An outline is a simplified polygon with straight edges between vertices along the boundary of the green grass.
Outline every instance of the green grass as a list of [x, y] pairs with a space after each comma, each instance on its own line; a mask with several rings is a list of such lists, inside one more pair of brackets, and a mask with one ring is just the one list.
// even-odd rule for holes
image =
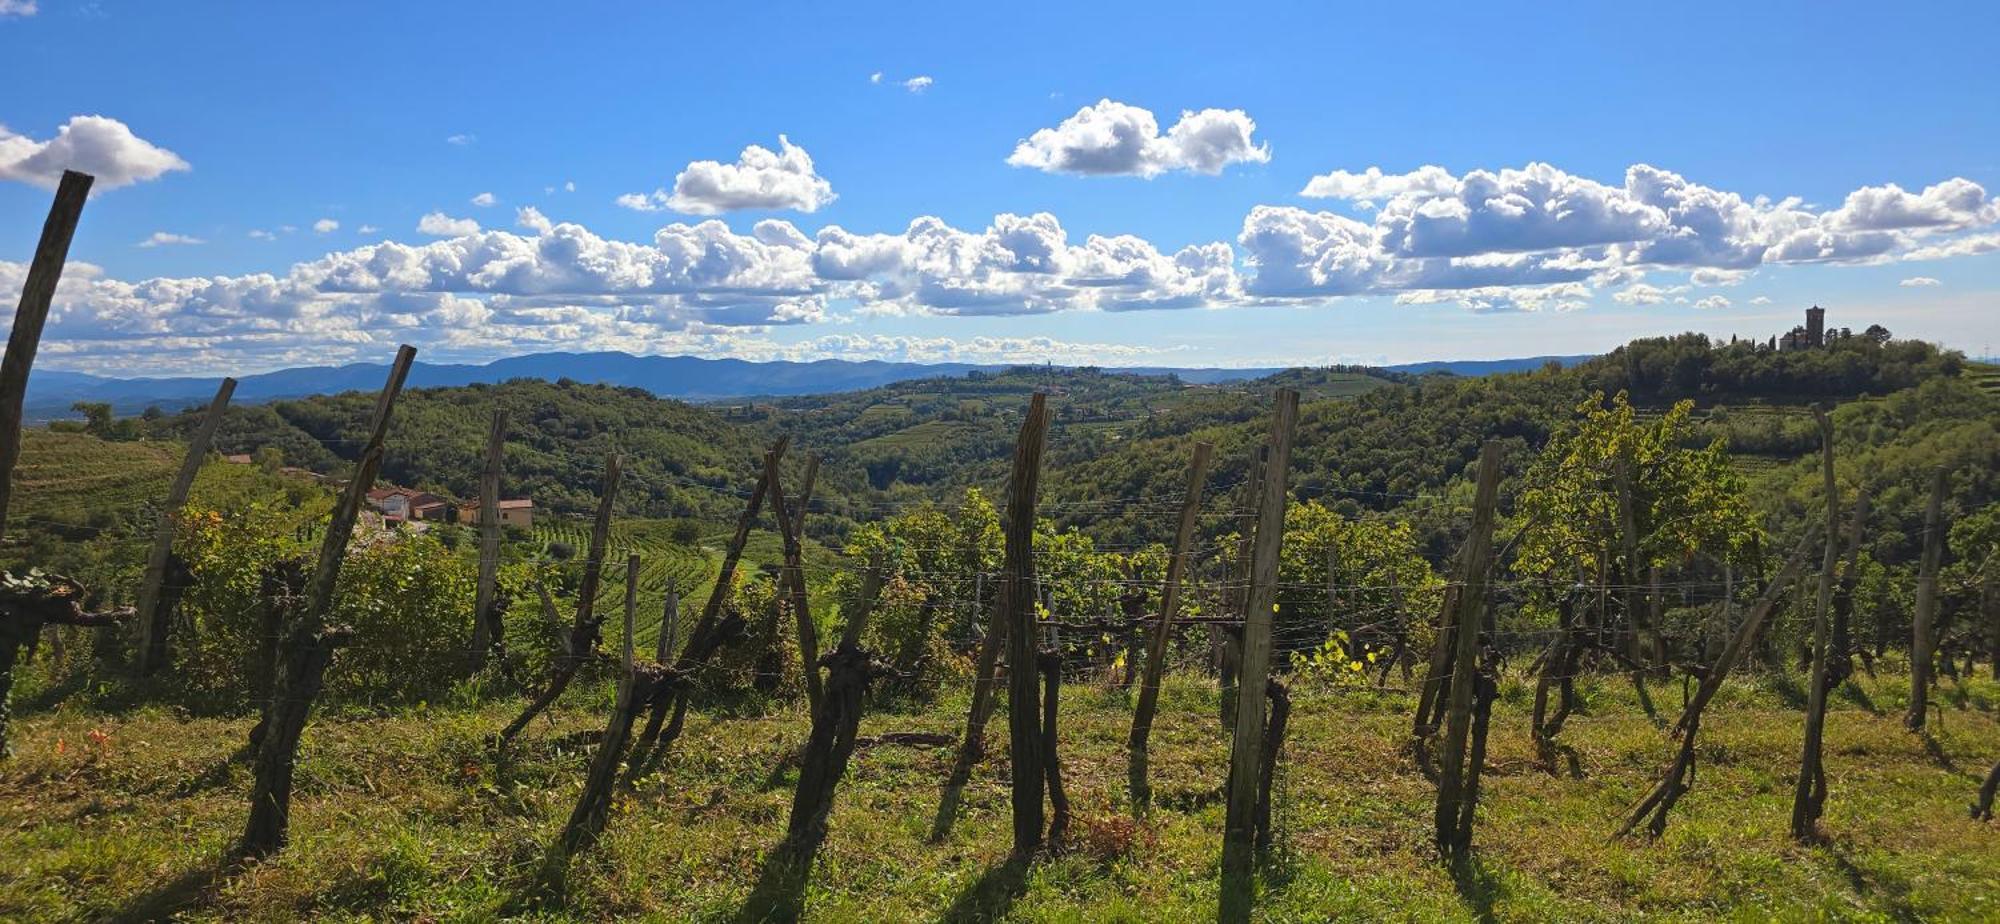
[[[232, 760], [250, 720], [184, 719], [154, 708], [113, 715], [71, 708], [29, 713], [17, 723], [18, 754], [0, 776], [0, 920], [120, 920], [179, 914], [183, 920], [491, 920], [506, 910], [549, 920], [727, 920], [741, 905], [784, 826], [794, 775], [774, 769], [806, 733], [800, 706], [778, 703], [768, 714], [696, 716], [667, 770], [617, 806], [603, 842], [574, 863], [563, 890], [532, 905], [521, 897], [574, 800], [590, 752], [579, 736], [602, 726], [606, 689], [580, 690], [526, 736], [513, 762], [497, 767], [481, 744], [519, 705], [319, 718], [305, 734], [290, 850], [257, 867], [223, 872], [217, 863], [244, 819], [247, 768]], [[1830, 796], [1823, 845], [1795, 846], [1786, 835], [1801, 716], [1763, 685], [1732, 684], [1704, 722], [1698, 779], [1661, 842], [1609, 838], [1621, 810], [1649, 784], [1668, 752], [1662, 733], [1631, 705], [1624, 685], [1591, 686], [1588, 709], [1563, 732], [1581, 776], [1537, 767], [1522, 716], [1528, 691], [1511, 682], [1496, 712], [1473, 865], [1455, 876], [1427, 848], [1432, 788], [1400, 751], [1409, 705], [1406, 696], [1301, 689], [1277, 794], [1280, 847], [1264, 872], [1259, 914], [1267, 920], [1994, 920], [2000, 911], [2000, 829], [1965, 815], [1979, 776], [2000, 754], [1996, 683], [1945, 684], [1946, 716], [1930, 743], [1899, 728], [1899, 681], [1887, 676], [1837, 700], [1826, 731]], [[1111, 821], [1122, 813], [1126, 695], [1076, 682], [1065, 691], [1062, 750], [1082, 848], [1037, 862], [1017, 887], [1008, 880], [1004, 716], [998, 719], [957, 829], [941, 846], [923, 843], [946, 752], [883, 745], [856, 754], [806, 899], [810, 920], [1213, 920], [1227, 743], [1216, 727], [1213, 686], [1195, 677], [1170, 677], [1154, 745], [1155, 817], [1127, 839]], [[960, 693], [921, 711], [869, 714], [862, 731], [953, 731], [965, 704]]]

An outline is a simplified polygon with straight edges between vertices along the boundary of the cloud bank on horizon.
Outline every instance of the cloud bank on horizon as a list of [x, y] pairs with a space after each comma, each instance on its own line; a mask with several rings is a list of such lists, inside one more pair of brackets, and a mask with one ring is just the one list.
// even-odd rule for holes
[[[1952, 176], [1913, 191], [1892, 183], [1854, 188], [1833, 208], [1738, 194], [1644, 163], [1617, 178], [1587, 178], [1546, 163], [1454, 173], [1434, 165], [1396, 174], [1375, 166], [1313, 174], [1296, 195], [1327, 205], [1257, 204], [1216, 240], [1167, 249], [1137, 234], [1070, 234], [1056, 214], [999, 212], [983, 227], [958, 227], [934, 215], [914, 215], [900, 231], [866, 231], [766, 216], [743, 231], [713, 217], [748, 211], [812, 213], [837, 199], [808, 152], [781, 133], [777, 152], [752, 143], [732, 162], [692, 161], [664, 189], [618, 196], [618, 206], [706, 219], [668, 222], [643, 241], [619, 240], [521, 206], [512, 231], [432, 210], [413, 229], [430, 242], [384, 241], [332, 252], [276, 272], [120, 281], [87, 264], [73, 264], [59, 291], [47, 351], [75, 366], [113, 366], [141, 354], [156, 367], [190, 368], [228, 358], [263, 365], [367, 356], [400, 341], [467, 358], [549, 348], [753, 355], [961, 355], [943, 339], [827, 335], [782, 348], [758, 338], [772, 330], [884, 316], [987, 316], [1244, 308], [1383, 296], [1403, 305], [1455, 304], [1474, 312], [1579, 310], [1606, 296], [1617, 305], [1685, 304], [1709, 310], [1730, 307], [1729, 297], [1695, 290], [1737, 285], [1763, 267], [1933, 261], [2000, 251], [2000, 203], [1976, 182]], [[1106, 98], [1020, 141], [1005, 163], [1057, 175], [1155, 177], [1174, 172], [1212, 178], [1234, 165], [1270, 165], [1272, 147], [1255, 139], [1256, 123], [1242, 109], [1186, 111], [1164, 132], [1153, 112]], [[44, 142], [0, 129], [0, 177], [48, 187], [66, 166], [97, 173], [101, 190], [161, 179], [192, 166], [113, 118], [77, 115]], [[969, 352], [1019, 347], [1028, 358], [1077, 352], [1044, 337], [968, 339]], [[158, 231], [139, 247], [202, 244], [201, 237]], [[0, 287], [19, 288], [26, 264], [0, 261]], [[1134, 352], [1093, 342], [1098, 355], [1132, 357]], [[500, 199], [482, 191], [469, 204], [491, 209]], [[323, 217], [311, 229], [327, 236], [341, 224]], [[1904, 287], [1937, 285], [1921, 275]]]

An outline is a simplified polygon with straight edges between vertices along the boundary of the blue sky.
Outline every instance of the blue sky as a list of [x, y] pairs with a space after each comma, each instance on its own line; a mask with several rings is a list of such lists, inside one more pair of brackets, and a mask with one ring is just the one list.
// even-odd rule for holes
[[64, 158], [101, 173], [43, 355], [48, 366], [129, 374], [236, 370], [385, 356], [402, 340], [443, 361], [572, 348], [717, 355], [1241, 365], [1495, 357], [1599, 351], [1635, 336], [1685, 331], [1771, 335], [1818, 302], [1836, 325], [1877, 323], [1977, 353], [2000, 341], [2000, 185], [2000, 13], [1991, 5], [1638, 5], [1208, 4], [806, 5], [423, 4], [243, 5], [0, 0], [0, 281], [15, 290]]

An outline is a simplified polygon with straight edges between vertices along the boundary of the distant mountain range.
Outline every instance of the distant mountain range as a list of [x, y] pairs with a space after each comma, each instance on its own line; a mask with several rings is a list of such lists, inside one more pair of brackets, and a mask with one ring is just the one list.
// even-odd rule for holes
[[[407, 387], [437, 387], [500, 382], [518, 378], [561, 379], [641, 388], [657, 395], [692, 401], [710, 401], [749, 396], [791, 396], [865, 389], [904, 380], [1004, 370], [1020, 365], [831, 360], [766, 362], [686, 356], [637, 356], [619, 352], [530, 354], [479, 365], [416, 363], [410, 374]], [[137, 413], [152, 405], [171, 412], [210, 400], [221, 379], [213, 377], [114, 378], [74, 372], [36, 370], [32, 376], [24, 410], [30, 420], [76, 416], [69, 408], [78, 401], [107, 402], [120, 414]], [[291, 368], [240, 377], [234, 401], [248, 403], [379, 388], [388, 371], [385, 364], [357, 363], [339, 366]], [[1385, 367], [1390, 371], [1481, 375], [1537, 368], [1550, 361], [1572, 364], [1588, 356], [1548, 356], [1504, 360], [1419, 363]], [[1132, 367], [1110, 370], [1145, 375], [1176, 375], [1190, 383], [1206, 384], [1262, 378], [1282, 368], [1204, 368]]]

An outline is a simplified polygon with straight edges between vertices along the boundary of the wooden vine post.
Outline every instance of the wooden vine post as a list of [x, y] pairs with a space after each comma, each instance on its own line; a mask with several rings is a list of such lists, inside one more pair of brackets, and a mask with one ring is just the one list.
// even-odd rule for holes
[[1256, 823], [1260, 770], [1267, 730], [1265, 723], [1266, 686], [1272, 657], [1273, 613], [1288, 494], [1288, 472], [1300, 398], [1294, 389], [1281, 388], [1276, 391], [1264, 471], [1259, 483], [1255, 532], [1251, 540], [1250, 564], [1229, 774], [1226, 789], [1226, 821], [1222, 849], [1219, 921], [1248, 921], [1253, 901]]
[[881, 589], [882, 558], [873, 555], [863, 575], [857, 611], [848, 615], [843, 633], [834, 650], [807, 670], [816, 673], [823, 665], [827, 672], [820, 701], [813, 711], [811, 731], [802, 753], [799, 776], [784, 838], [766, 861], [765, 876], [748, 900], [744, 917], [755, 920], [798, 920], [805, 883], [817, 852], [825, 838], [837, 788], [856, 747], [859, 723], [868, 687], [886, 671], [874, 655], [860, 646], [861, 634]]
[[803, 683], [810, 714], [816, 714], [822, 698], [822, 682], [820, 677], [817, 628], [810, 615], [802, 558], [802, 540], [806, 509], [809, 503], [819, 463], [818, 455], [810, 455], [796, 512], [790, 507], [782, 489], [777, 455], [767, 454], [765, 462], [765, 477], [772, 506], [773, 519], [778, 524], [783, 550], [783, 562], [778, 585], [779, 595], [793, 612], [801, 659]]
[[[734, 576], [750, 533], [765, 501], [769, 480], [761, 470], [730, 541], [705, 607], [688, 633], [687, 644], [671, 668], [667, 679], [655, 690], [647, 707], [650, 711], [646, 726], [634, 748], [624, 781], [628, 786], [657, 767], [684, 727], [693, 678], [719, 648], [737, 636], [744, 626], [741, 617], [733, 613], [724, 616], [724, 606], [734, 585]], [[782, 457], [790, 438], [780, 435], [766, 455]]]
[[373, 413], [368, 439], [329, 523], [306, 592], [303, 610], [292, 618], [281, 643], [264, 732], [257, 747], [249, 816], [237, 852], [245, 858], [263, 857], [282, 849], [287, 840], [291, 791], [299, 741], [335, 648], [351, 638], [351, 628], [329, 624], [336, 584], [362, 504], [380, 469], [392, 410], [417, 352], [406, 344], [399, 349]]
[[[1267, 472], [1270, 447], [1268, 442], [1256, 447], [1243, 489], [1237, 552], [1224, 588], [1225, 611], [1247, 619], [1247, 602], [1251, 577], [1253, 539], [1263, 490], [1262, 481]], [[1220, 639], [1218, 672], [1220, 692], [1220, 721], [1225, 731], [1233, 730], [1237, 711], [1238, 680], [1240, 676], [1242, 642], [1241, 627], [1222, 624], [1215, 628]]]
[[160, 510], [137, 598], [137, 632], [134, 667], [138, 675], [150, 675], [167, 663], [173, 614], [182, 588], [168, 585], [168, 573], [185, 570], [174, 566], [172, 551], [176, 519], [185, 505], [193, 484], [234, 391], [236, 379], [224, 377], [201, 422], [190, 439], [185, 456]]
[[1034, 394], [1016, 443], [1006, 509], [1003, 568], [1000, 576], [999, 607], [1007, 622], [1009, 729], [1012, 794], [1013, 856], [1024, 859], [1033, 855], [1042, 843], [1045, 776], [1040, 721], [1040, 693], [1036, 665], [1036, 583], [1033, 542], [1041, 462], [1049, 423], [1045, 394]]
[[480, 487], [480, 505], [477, 522], [479, 553], [472, 634], [469, 646], [470, 668], [475, 672], [483, 668], [490, 653], [504, 649], [504, 633], [498, 601], [498, 572], [502, 535], [498, 504], [507, 425], [506, 411], [495, 409], [491, 418]]
[[22, 406], [39, 342], [77, 225], [94, 178], [86, 174], [64, 170], [31, 262], [0, 368], [0, 538], [4, 537], [11, 497], [13, 472], [21, 452]]
[[1823, 490], [1826, 501], [1823, 561], [1817, 585], [1811, 639], [1811, 665], [1800, 768], [1795, 787], [1790, 833], [1795, 840], [1804, 841], [1814, 837], [1827, 793], [1823, 762], [1823, 746], [1831, 625], [1832, 582], [1839, 553], [1839, 497], [1834, 464], [1833, 434], [1830, 419], [1824, 409], [1813, 409], [1822, 439]]
[[1917, 588], [1911, 652], [1911, 698], [1905, 724], [1912, 732], [1925, 729], [1936, 642], [1934, 634], [1936, 621], [1938, 572], [1943, 552], [1942, 504], [1946, 488], [1946, 471], [1941, 468], [1933, 473], [1924, 522], [1924, 535]]
[[1696, 755], [1695, 742], [1704, 710], [1730, 672], [1750, 647], [1766, 620], [1803, 569], [1813, 538], [1809, 533], [1777, 576], [1773, 578], [1702, 677], [1695, 693], [1687, 703], [1673, 731], [1679, 745], [1676, 756], [1654, 788], [1630, 809], [1617, 833], [1620, 837], [1628, 834], [1644, 822], [1651, 836], [1657, 837], [1664, 832], [1668, 816], [1674, 805], [1693, 785]]
[[[1128, 766], [1129, 790], [1134, 817], [1143, 818], [1150, 805], [1148, 762], [1149, 738], [1157, 708], [1160, 684], [1186, 569], [1201, 507], [1202, 495], [1213, 450], [1211, 443], [1199, 442], [1194, 447], [1172, 555], [1168, 560], [1160, 601], [1160, 612], [1147, 648], [1144, 670], [1128, 741]], [[1128, 673], [1136, 665], [1128, 665]]]
[[560, 855], [566, 857], [593, 843], [602, 832], [608, 816], [619, 768], [624, 760], [637, 715], [642, 708], [650, 688], [659, 682], [665, 673], [658, 664], [640, 665], [635, 662], [635, 625], [640, 557], [634, 553], [628, 557], [623, 612], [623, 637], [620, 681], [612, 713], [586, 776], [584, 788], [566, 824], [559, 843]]
[[985, 729], [992, 713], [1000, 652], [1006, 644], [1008, 620], [1007, 613], [997, 599], [990, 612], [987, 627], [974, 660], [974, 684], [964, 733], [942, 793], [929, 838], [930, 843], [939, 843], [950, 833], [963, 792], [969, 780], [972, 767], [983, 757]]
[[1475, 734], [1475, 699], [1482, 715], [1490, 707], [1491, 681], [1483, 676], [1477, 663], [1482, 617], [1488, 598], [1492, 560], [1492, 540], [1500, 475], [1500, 443], [1490, 440], [1482, 446], [1477, 471], [1473, 519], [1462, 558], [1461, 586], [1452, 620], [1452, 652], [1444, 738], [1441, 748], [1434, 836], [1441, 853], [1449, 857], [1463, 857], [1470, 851], [1484, 736]]
[[588, 551], [579, 587], [575, 617], [562, 656], [558, 659], [547, 686], [497, 737], [498, 746], [503, 748], [536, 717], [549, 708], [567, 688], [584, 664], [596, 655], [603, 617], [595, 613], [595, 601], [601, 582], [613, 509], [622, 475], [622, 463], [618, 453], [614, 452], [607, 456], [603, 487], [593, 523]]

